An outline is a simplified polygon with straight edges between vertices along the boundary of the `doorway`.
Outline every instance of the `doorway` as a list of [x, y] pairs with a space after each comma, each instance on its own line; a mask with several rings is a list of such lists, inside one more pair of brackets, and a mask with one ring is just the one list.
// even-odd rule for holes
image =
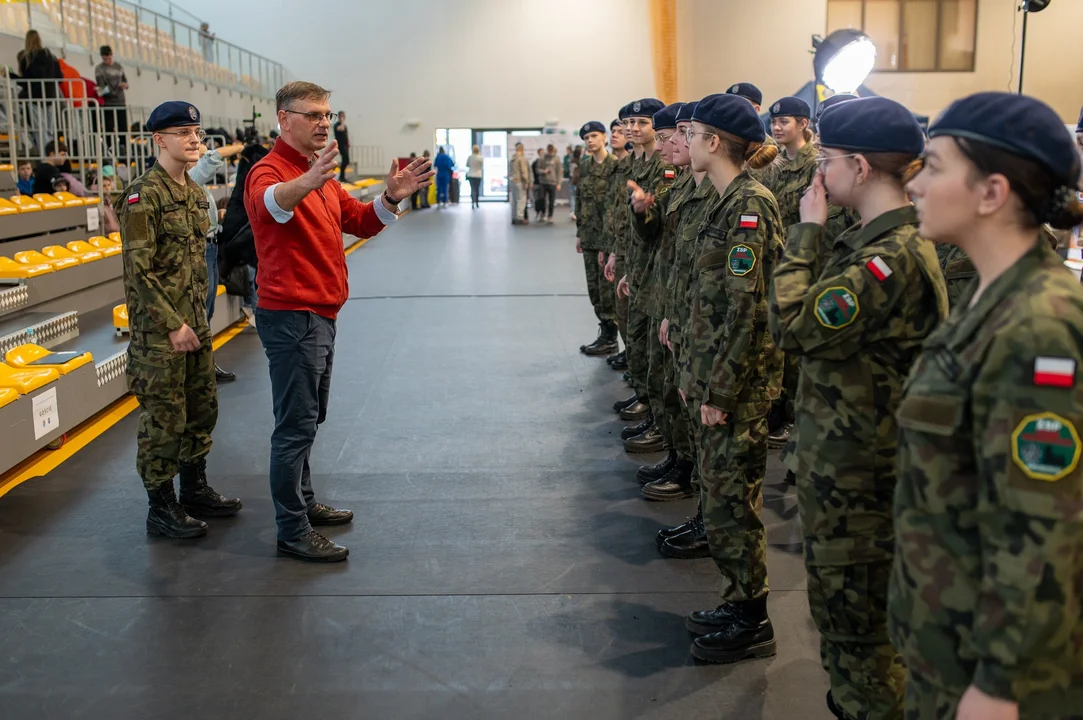
[[469, 188], [466, 176], [466, 160], [470, 155], [474, 144], [480, 145], [483, 161], [483, 178], [480, 197], [481, 201], [507, 202], [509, 198], [507, 140], [509, 134], [522, 135], [541, 135], [541, 130], [506, 129], [449, 128], [437, 128], [435, 135], [435, 145], [437, 149], [442, 147], [450, 154], [456, 165], [454, 176], [460, 180], [460, 187]]

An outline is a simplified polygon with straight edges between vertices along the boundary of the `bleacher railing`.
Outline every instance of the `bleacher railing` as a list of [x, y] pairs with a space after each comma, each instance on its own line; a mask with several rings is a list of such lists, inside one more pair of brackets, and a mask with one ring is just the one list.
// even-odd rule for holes
[[84, 52], [96, 58], [99, 46], [110, 45], [119, 61], [125, 64], [172, 74], [178, 77], [269, 98], [285, 83], [284, 69], [280, 64], [220, 39], [198, 28], [126, 0], [4, 0], [0, 6], [0, 32], [22, 37], [31, 27], [41, 32], [48, 47], [58, 44], [63, 52]]

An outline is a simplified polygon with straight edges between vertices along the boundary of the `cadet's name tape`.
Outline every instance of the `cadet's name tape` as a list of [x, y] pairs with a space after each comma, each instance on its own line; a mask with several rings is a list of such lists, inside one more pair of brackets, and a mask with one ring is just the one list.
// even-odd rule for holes
[[1046, 386], [1067, 388], [1073, 386], [1076, 368], [1076, 360], [1069, 358], [1045, 357], [1037, 357], [1034, 364], [1033, 383], [1037, 386]]
[[739, 227], [743, 229], [754, 229], [758, 228], [759, 219], [759, 215], [740, 215]]
[[878, 281], [882, 282], [894, 273], [888, 265], [884, 262], [880, 256], [876, 256], [865, 265]]

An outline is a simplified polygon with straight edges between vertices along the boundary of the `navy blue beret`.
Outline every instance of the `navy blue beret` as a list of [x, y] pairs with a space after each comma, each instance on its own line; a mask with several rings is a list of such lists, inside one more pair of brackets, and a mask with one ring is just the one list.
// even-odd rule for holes
[[839, 103], [860, 98], [858, 96], [850, 94], [843, 93], [834, 95], [826, 99], [819, 104], [816, 114], [817, 118], [821, 116], [825, 110]]
[[631, 104], [627, 104], [621, 108], [618, 112], [618, 118], [621, 122], [629, 117], [628, 113], [628, 109]]
[[620, 119], [614, 119], [610, 124], [610, 131], [621, 127], [622, 123]]
[[746, 98], [756, 105], [761, 105], [763, 97], [761, 90], [756, 86], [750, 83], [742, 83], [734, 84], [727, 92], [727, 94], [734, 95]]
[[674, 103], [667, 106], [653, 115], [652, 121], [653, 127], [656, 131], [658, 130], [675, 129], [677, 125], [677, 117], [684, 103]]
[[1080, 160], [1072, 138], [1057, 113], [1046, 104], [1034, 98], [1001, 92], [981, 92], [959, 100], [951, 104], [930, 128], [930, 137], [951, 136], [983, 142], [1045, 166], [1066, 186], [1075, 187], [1079, 179]]
[[1081, 109], [1080, 118], [1077, 124], [1076, 131], [1078, 133], [1083, 133], [1083, 111]]
[[157, 106], [151, 113], [144, 126], [147, 131], [155, 132], [171, 127], [196, 126], [200, 125], [200, 113], [194, 105], [183, 101], [168, 101]]
[[663, 109], [666, 105], [661, 101], [654, 98], [645, 98], [631, 103], [628, 107], [628, 117], [642, 117], [653, 118], [653, 115]]
[[770, 118], [780, 117], [811, 118], [811, 109], [807, 102], [797, 97], [783, 97], [770, 107]]
[[595, 132], [601, 133], [605, 135], [607, 131], [604, 125], [598, 121], [591, 121], [583, 125], [579, 133], [580, 138], [585, 140], [586, 136], [590, 133]]
[[678, 124], [682, 122], [690, 122], [698, 105], [698, 101], [696, 102], [692, 102], [684, 103], [677, 115], [676, 121]]
[[922, 129], [912, 113], [902, 105], [885, 97], [869, 97], [839, 103], [825, 111], [819, 120], [819, 134], [821, 146], [861, 153], [903, 153], [919, 155], [924, 151], [925, 143]]
[[750, 103], [741, 96], [730, 94], [712, 94], [699, 101], [692, 118], [695, 121], [721, 130], [751, 142], [765, 142], [766, 135], [763, 123]]

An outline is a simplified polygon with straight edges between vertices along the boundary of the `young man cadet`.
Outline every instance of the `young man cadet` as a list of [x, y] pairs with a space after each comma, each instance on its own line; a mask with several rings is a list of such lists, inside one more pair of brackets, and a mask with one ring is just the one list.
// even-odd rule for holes
[[[209, 526], [189, 515], [222, 516], [234, 515], [242, 508], [240, 499], [222, 497], [207, 484], [206, 463], [218, 414], [217, 386], [206, 305], [208, 280], [204, 246], [209, 224], [209, 205], [204, 191], [186, 173], [187, 164], [198, 161], [202, 136], [199, 111], [187, 102], [172, 101], [157, 106], [145, 124], [159, 150], [158, 162], [135, 180], [115, 202], [123, 243], [123, 278], [130, 329], [127, 376], [129, 389], [139, 401], [136, 467], [150, 498], [146, 532], [179, 539], [205, 536]], [[180, 472], [180, 503], [174, 490], [173, 477]]]
[[595, 314], [599, 321], [599, 333], [596, 341], [580, 349], [587, 356], [605, 355], [618, 351], [616, 313], [613, 298], [603, 276], [606, 241], [604, 233], [607, 182], [612, 166], [616, 161], [607, 151], [605, 125], [593, 120], [582, 127], [579, 134], [585, 143], [587, 155], [580, 163], [580, 179], [574, 212], [577, 228], [576, 250], [583, 256], [588, 292]]
[[[630, 297], [629, 322], [629, 347], [635, 349], [630, 355], [630, 368], [640, 401], [647, 409], [647, 418], [641, 425], [626, 429], [622, 434], [626, 451], [636, 453], [651, 453], [666, 449], [666, 442], [650, 411], [648, 378], [649, 368], [649, 351], [648, 342], [650, 327], [646, 309], [647, 294], [643, 290], [648, 275], [651, 254], [641, 246], [630, 252], [627, 272], [620, 282], [624, 293]], [[652, 117], [666, 106], [660, 100], [648, 98], [634, 102], [629, 108], [628, 117], [635, 157], [629, 182], [655, 195], [673, 182], [673, 168], [669, 168], [668, 176], [657, 144]], [[627, 215], [631, 216], [631, 205], [626, 203]], [[637, 434], [629, 435], [634, 430], [639, 430]]]
[[[617, 295], [616, 290], [617, 271], [624, 272], [624, 258], [616, 254], [618, 243], [618, 230], [615, 226], [616, 208], [620, 204], [626, 189], [626, 182], [628, 178], [627, 165], [625, 161], [629, 154], [625, 147], [626, 140], [620, 118], [610, 123], [610, 148], [614, 161], [609, 167], [606, 183], [604, 234], [608, 256], [603, 274], [608, 284], [604, 288], [614, 299], [614, 306], [619, 334], [627, 346], [627, 299]], [[623, 371], [628, 369], [626, 349], [606, 359], [614, 370]], [[637, 398], [633, 397], [614, 406], [615, 413], [634, 403]]]

